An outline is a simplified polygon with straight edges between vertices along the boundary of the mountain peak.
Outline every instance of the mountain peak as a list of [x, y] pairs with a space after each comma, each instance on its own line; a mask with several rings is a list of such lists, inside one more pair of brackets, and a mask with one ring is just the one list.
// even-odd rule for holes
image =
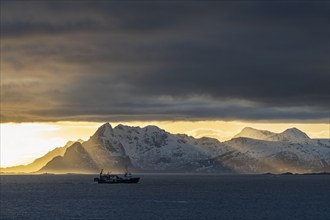
[[113, 132], [112, 126], [107, 122], [108, 123], [103, 124], [102, 126], [98, 128], [96, 132], [94, 133], [93, 137], [99, 137], [101, 136], [106, 137], [110, 136]]
[[241, 130], [244, 131], [252, 130], [257, 131], [259, 130], [251, 127], [245, 127]]
[[261, 140], [276, 141], [285, 141], [298, 142], [303, 140], [310, 139], [307, 135], [307, 134], [296, 128], [290, 128], [286, 130], [281, 133], [275, 133], [265, 130], [260, 130], [253, 128], [249, 127], [245, 127], [241, 132], [234, 136], [234, 138], [244, 137], [249, 138]]
[[297, 138], [310, 139], [308, 135], [300, 130], [296, 128], [291, 128], [287, 129], [283, 132], [280, 134], [284, 135]]
[[154, 125], [147, 125], [149, 126], [145, 126], [144, 129], [149, 132], [155, 132], [162, 131], [162, 129]]
[[250, 127], [244, 127], [241, 132], [234, 136], [234, 138], [243, 137], [255, 139], [264, 140], [268, 138], [270, 136], [274, 134], [274, 133], [271, 132], [266, 130], [260, 130]]

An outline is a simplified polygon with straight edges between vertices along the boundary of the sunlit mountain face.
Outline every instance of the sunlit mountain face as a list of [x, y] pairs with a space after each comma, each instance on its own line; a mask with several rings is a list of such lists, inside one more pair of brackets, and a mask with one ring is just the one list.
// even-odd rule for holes
[[[57, 147], [65, 146], [67, 141], [88, 140], [95, 130], [108, 120], [113, 127], [121, 124], [144, 127], [150, 125], [155, 125], [173, 134], [182, 133], [198, 138], [211, 137], [221, 141], [230, 140], [246, 127], [278, 133], [294, 127], [303, 131], [311, 138], [330, 138], [329, 113], [330, 88], [329, 61], [329, 1], [292, 2], [261, 1], [193, 1], [171, 2], [156, 1], [148, 2], [92, 1], [47, 1], [1, 1], [1, 57], [1, 167], [27, 164]], [[246, 130], [241, 134], [259, 137], [270, 138], [267, 134]]]
[[[6, 124], [1, 124], [1, 167], [7, 167], [17, 165], [29, 164], [37, 158], [43, 157], [27, 167], [16, 167], [14, 171], [29, 172], [36, 171], [42, 168], [48, 162], [56, 156], [63, 156], [67, 148], [74, 144], [75, 141], [82, 143], [88, 140], [101, 124], [89, 122], [60, 122], [56, 123], [46, 123], [40, 124], [36, 123]], [[146, 122], [135, 122], [127, 123], [126, 127], [130, 126], [137, 127], [146, 127], [152, 125], [156, 125], [173, 134], [185, 134], [198, 139], [208, 137], [222, 142], [234, 138], [251, 138], [256, 140], [275, 141], [280, 141], [287, 140], [294, 142], [301, 139], [305, 140], [307, 138], [318, 139], [323, 138], [325, 142], [325, 146], [328, 146], [329, 132], [327, 124], [289, 124], [303, 131], [308, 131], [307, 134], [299, 132], [294, 129], [288, 129], [288, 124], [255, 124], [239, 122], [227, 122], [219, 121], [211, 122], [207, 121], [191, 122], [175, 121], [177, 122], [158, 122], [154, 121], [149, 124]], [[262, 130], [266, 127], [273, 129], [270, 131], [258, 130], [259, 126]], [[120, 126], [118, 127], [119, 123], [113, 123], [111, 124], [119, 130]], [[130, 135], [131, 131], [129, 130], [122, 136]], [[126, 142], [123, 142], [124, 147], [128, 147]], [[163, 149], [171, 151], [170, 147]], [[254, 128], [246, 127], [253, 125]], [[141, 145], [148, 145], [148, 142]], [[281, 135], [276, 134], [281, 132]]]
[[291, 128], [279, 133], [247, 127], [228, 141], [222, 142], [216, 139], [207, 137], [197, 138], [183, 134], [172, 134], [154, 125], [149, 125], [144, 127], [124, 125], [120, 124], [114, 127], [108, 123], [104, 123], [86, 140], [79, 139], [74, 141], [69, 141], [64, 145], [52, 150], [28, 164], [0, 169], [2, 173], [94, 173], [102, 169], [118, 172], [128, 168], [137, 172], [190, 172], [243, 173], [281, 173], [288, 172], [301, 173], [330, 172], [330, 139], [312, 139], [304, 132], [296, 128]]

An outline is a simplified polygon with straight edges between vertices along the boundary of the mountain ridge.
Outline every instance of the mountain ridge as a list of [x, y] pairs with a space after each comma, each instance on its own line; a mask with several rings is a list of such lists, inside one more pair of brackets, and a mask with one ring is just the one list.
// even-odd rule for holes
[[100, 168], [117, 172], [122, 172], [127, 166], [135, 172], [207, 172], [234, 173], [299, 172], [330, 171], [330, 142], [310, 139], [305, 133], [297, 129], [292, 128], [280, 133], [276, 133], [250, 128], [242, 129], [246, 134], [252, 131], [252, 135], [265, 138], [266, 140], [254, 139], [237, 135], [229, 141], [221, 142], [216, 139], [204, 137], [198, 139], [184, 134], [172, 134], [156, 126], [132, 127], [120, 124], [113, 128], [109, 123], [105, 123], [96, 130], [89, 140], [82, 142], [74, 142], [71, 146], [67, 146], [64, 153], [53, 157], [39, 169], [33, 171], [39, 173], [48, 172], [61, 173], [82, 172], [97, 172]]
[[242, 131], [235, 135], [234, 138], [243, 137], [255, 139], [259, 140], [278, 141], [299, 142], [303, 142], [307, 140], [311, 140], [309, 136], [307, 134], [296, 128], [289, 128], [280, 133], [271, 132], [266, 130], [259, 130], [254, 128], [248, 127], [246, 127], [242, 129]]
[[[64, 146], [60, 147], [57, 147], [52, 150], [48, 152], [44, 155], [36, 159], [32, 162], [26, 165], [21, 165], [9, 167], [5, 167], [1, 168], [1, 172], [28, 172], [26, 173], [34, 172], [40, 169], [45, 165], [53, 158], [57, 156], [63, 156], [67, 148], [71, 146], [76, 141], [67, 141], [67, 142]], [[77, 142], [83, 142], [83, 140], [79, 139], [78, 138]]]

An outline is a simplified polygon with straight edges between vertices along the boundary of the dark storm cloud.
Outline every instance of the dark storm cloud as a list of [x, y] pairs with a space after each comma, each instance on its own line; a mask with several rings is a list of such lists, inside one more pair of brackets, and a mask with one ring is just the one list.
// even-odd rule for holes
[[240, 1], [236, 2], [216, 1], [149, 2], [61, 1], [54, 2], [28, 1], [1, 1], [1, 49], [2, 101], [1, 118], [3, 122], [10, 121], [91, 120], [174, 120], [178, 119], [197, 120], [209, 119], [276, 120], [306, 120], [323, 121], [329, 119], [329, 1], [307, 2], [284, 2], [272, 1], [262, 2]]

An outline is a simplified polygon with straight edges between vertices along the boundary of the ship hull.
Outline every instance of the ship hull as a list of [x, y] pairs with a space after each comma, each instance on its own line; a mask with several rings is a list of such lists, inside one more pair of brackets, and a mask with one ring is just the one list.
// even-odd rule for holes
[[112, 184], [127, 183], [138, 183], [140, 179], [139, 177], [134, 177], [136, 178], [122, 179], [111, 180], [103, 179], [95, 178], [94, 181], [99, 183], [100, 184]]

